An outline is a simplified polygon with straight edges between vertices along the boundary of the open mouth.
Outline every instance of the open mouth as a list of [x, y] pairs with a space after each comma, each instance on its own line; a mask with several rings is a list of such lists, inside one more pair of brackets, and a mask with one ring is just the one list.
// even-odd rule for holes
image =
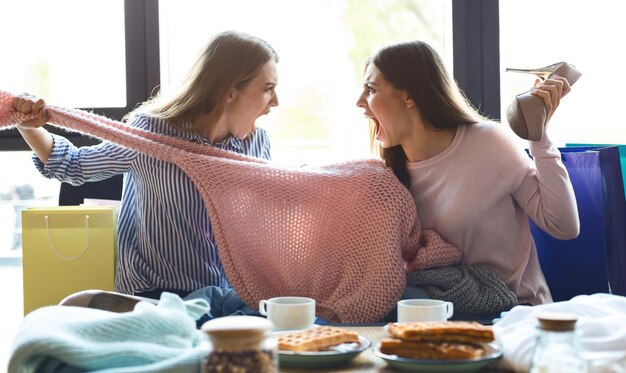
[[380, 141], [381, 139], [381, 126], [379, 121], [375, 118], [370, 116], [370, 120], [374, 123], [374, 135], [376, 139]]
[[374, 138], [379, 141], [383, 141], [381, 139], [381, 130], [382, 128], [379, 121], [370, 111], [367, 110], [364, 112], [364, 116], [369, 119], [371, 124], [373, 123], [374, 127], [373, 130], [374, 134]]

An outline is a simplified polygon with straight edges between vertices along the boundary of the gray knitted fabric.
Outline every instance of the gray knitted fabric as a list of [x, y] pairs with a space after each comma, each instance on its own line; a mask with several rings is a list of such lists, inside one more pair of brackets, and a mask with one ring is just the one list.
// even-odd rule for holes
[[517, 304], [517, 296], [506, 285], [493, 270], [481, 265], [473, 265], [461, 264], [454, 266], [442, 267], [417, 271], [407, 273], [407, 285], [422, 287], [433, 299], [438, 299], [453, 302], [455, 311], [474, 314], [495, 313], [510, 309]]

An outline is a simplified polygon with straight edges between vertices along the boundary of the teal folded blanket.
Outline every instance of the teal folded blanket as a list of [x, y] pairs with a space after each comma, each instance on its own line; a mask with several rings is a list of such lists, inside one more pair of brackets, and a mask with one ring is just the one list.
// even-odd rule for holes
[[164, 292], [157, 306], [143, 301], [138, 303], [132, 312], [118, 313], [79, 307], [54, 306], [41, 308], [32, 312], [25, 317], [13, 342], [13, 347], [8, 369], [9, 373], [41, 372], [47, 370], [43, 367], [52, 360], [58, 365], [67, 366], [71, 371], [126, 372], [199, 372], [201, 365], [201, 344], [204, 340], [202, 332], [196, 329], [196, 320], [210, 309], [206, 301], [200, 299], [184, 301], [176, 295]]

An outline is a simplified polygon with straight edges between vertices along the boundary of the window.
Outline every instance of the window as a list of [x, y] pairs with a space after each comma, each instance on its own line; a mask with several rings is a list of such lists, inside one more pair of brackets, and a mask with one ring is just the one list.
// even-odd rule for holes
[[[34, 0], [16, 1], [0, 0], [0, 34], [7, 36], [2, 38], [3, 47], [7, 54], [0, 62], [0, 89], [16, 93], [29, 92], [57, 105], [75, 107], [127, 107], [124, 0], [94, 0], [87, 2], [79, 0]], [[60, 182], [43, 178], [33, 166], [30, 151], [12, 151], [19, 146], [9, 144], [18, 136], [16, 132], [4, 131], [0, 135], [0, 161], [3, 165], [4, 176], [0, 182], [0, 257], [12, 257], [21, 255], [21, 227], [20, 210], [30, 206], [57, 205]]]
[[79, 0], [32, 0], [16, 1], [0, 0], [0, 33], [12, 36], [3, 38], [3, 49], [10, 53], [10, 58], [3, 58], [1, 63], [0, 78], [2, 89], [16, 93], [29, 92], [61, 106], [82, 107], [126, 107], [124, 35], [124, 13], [123, 0], [93, 0], [88, 2]]
[[[626, 33], [626, 26], [622, 19], [626, 9], [626, 3], [608, 0], [578, 3], [574, 7], [571, 1], [563, 0], [542, 1], [538, 0], [521, 1], [500, 1], [500, 8], [501, 92], [502, 114], [516, 94], [527, 91], [534, 81], [534, 76], [524, 74], [504, 73], [506, 67], [536, 68], [564, 60], [574, 65], [584, 74], [574, 86], [571, 94], [565, 97], [550, 123], [549, 133], [553, 141], [559, 145], [570, 143], [626, 143], [626, 127], [621, 116], [613, 109], [621, 107], [623, 98], [620, 92], [626, 83], [626, 75], [606, 67], [618, 64], [626, 58], [626, 50], [620, 46], [619, 35]], [[507, 120], [503, 114], [503, 122]]]
[[[28, 207], [41, 206], [52, 206], [57, 204], [60, 182], [56, 180], [46, 179], [37, 172], [32, 164], [31, 152], [22, 151], [4, 152], [0, 153], [0, 161], [3, 165], [3, 174], [11, 177], [3, 177], [0, 181], [0, 257], [12, 257], [21, 256], [21, 210]], [[23, 170], [31, 170], [26, 172]]]
[[268, 130], [271, 139], [274, 160], [282, 163], [299, 164], [326, 163], [370, 155], [369, 127], [356, 103], [361, 87], [364, 60], [378, 47], [393, 42], [416, 39], [427, 41], [450, 61], [451, 57], [448, 28], [450, 1], [352, 0], [270, 0], [266, 1], [246, 0], [227, 2], [208, 2], [200, 0], [161, 0], [159, 6], [161, 37], [161, 83], [164, 90], [178, 85], [202, 48], [213, 34], [227, 30], [238, 30], [264, 38], [275, 48], [280, 58], [278, 66], [279, 81], [277, 92], [280, 104], [270, 115], [259, 119], [258, 124]]

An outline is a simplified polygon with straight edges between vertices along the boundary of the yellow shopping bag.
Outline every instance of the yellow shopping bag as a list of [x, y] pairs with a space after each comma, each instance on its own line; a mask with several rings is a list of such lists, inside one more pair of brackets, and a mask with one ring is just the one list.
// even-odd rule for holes
[[62, 207], [30, 208], [22, 211], [22, 258], [23, 268], [24, 314], [43, 306], [58, 304], [63, 298], [78, 291], [92, 289], [113, 290], [116, 254], [116, 223], [115, 206], [64, 206]]

